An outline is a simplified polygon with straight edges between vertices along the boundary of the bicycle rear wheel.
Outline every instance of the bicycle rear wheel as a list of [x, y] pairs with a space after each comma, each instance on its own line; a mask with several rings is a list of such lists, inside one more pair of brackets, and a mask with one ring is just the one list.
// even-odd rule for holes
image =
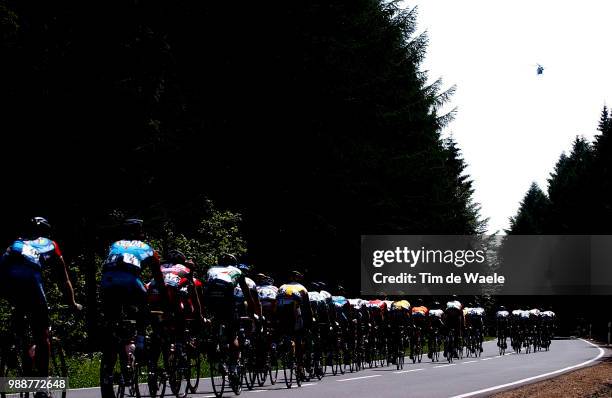
[[[52, 338], [51, 341], [51, 346], [49, 366], [49, 377], [59, 377], [68, 378], [68, 373], [67, 368], [65, 360], [65, 353], [58, 339]], [[55, 391], [48, 393], [53, 397], [58, 397], [65, 398], [67, 393], [65, 389], [62, 391]]]
[[295, 361], [293, 355], [290, 351], [292, 347], [288, 347], [289, 352], [284, 352], [282, 355], [282, 363], [285, 383], [287, 388], [292, 388], [293, 380], [295, 373]]
[[211, 383], [214, 395], [218, 398], [222, 397], [225, 390], [226, 384], [227, 374], [225, 366], [216, 355], [215, 357], [209, 355], [209, 367]]
[[195, 394], [198, 388], [201, 375], [201, 354], [197, 346], [189, 345], [187, 354], [188, 368], [185, 376], [187, 380], [187, 388], [190, 393]]

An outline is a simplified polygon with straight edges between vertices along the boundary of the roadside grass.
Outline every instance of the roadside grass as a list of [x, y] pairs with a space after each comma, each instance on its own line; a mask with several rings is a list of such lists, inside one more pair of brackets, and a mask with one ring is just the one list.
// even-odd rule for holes
[[66, 358], [66, 363], [68, 368], [69, 388], [79, 388], [99, 386], [100, 374], [101, 355], [98, 352], [93, 354], [78, 354]]

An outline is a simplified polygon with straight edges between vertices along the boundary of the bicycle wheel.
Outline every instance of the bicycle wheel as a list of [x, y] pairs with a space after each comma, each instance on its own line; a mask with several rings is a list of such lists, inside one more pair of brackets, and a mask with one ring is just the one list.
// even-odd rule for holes
[[167, 344], [165, 348], [166, 353], [165, 356], [165, 366], [168, 379], [167, 380], [168, 384], [173, 395], [179, 398], [185, 397], [187, 392], [182, 392], [182, 388], [184, 376], [184, 365], [182, 361], [183, 352], [180, 344]]
[[240, 395], [242, 391], [242, 380], [244, 376], [245, 372], [243, 365], [239, 362], [236, 366], [235, 373], [229, 373], [229, 383], [231, 388], [235, 395]]
[[259, 387], [263, 387], [267, 379], [268, 374], [270, 369], [270, 353], [266, 353], [265, 358], [264, 362], [263, 360], [263, 365], [259, 366], [256, 372], [256, 376], [257, 382]]
[[287, 388], [292, 388], [293, 380], [294, 376], [295, 364], [294, 356], [292, 350], [293, 349], [292, 344], [285, 344], [283, 348], [283, 352], [281, 356], [282, 360], [281, 361], [283, 369], [285, 383]]
[[225, 364], [221, 360], [218, 352], [208, 356], [209, 360], [209, 368], [211, 383], [214, 395], [218, 398], [222, 397], [226, 386], [227, 373]]
[[248, 390], [252, 390], [254, 386], [256, 375], [254, 360], [254, 353], [249, 343], [242, 342], [244, 343], [241, 346], [241, 357], [240, 361], [241, 367], [243, 371], [241, 375], [241, 382], [245, 385]]
[[278, 373], [278, 369], [279, 363], [278, 354], [276, 349], [276, 345], [271, 349], [270, 356], [269, 378], [271, 385], [275, 385], [277, 381]]
[[136, 371], [138, 382], [138, 388], [139, 396], [155, 398], [164, 396], [166, 391], [166, 378], [163, 369], [159, 367], [151, 361], [147, 361], [146, 363], [139, 363], [136, 367]]
[[195, 394], [198, 388], [201, 375], [201, 354], [197, 346], [191, 344], [187, 346], [187, 357], [188, 365], [185, 377], [186, 377], [188, 391], [193, 394]]
[[[65, 353], [58, 339], [52, 337], [51, 342], [51, 346], [49, 366], [49, 377], [57, 377], [68, 378], [68, 373], [67, 368], [65, 360]], [[67, 393], [65, 389], [64, 391], [53, 391], [48, 394], [53, 397], [58, 397], [65, 398]]]

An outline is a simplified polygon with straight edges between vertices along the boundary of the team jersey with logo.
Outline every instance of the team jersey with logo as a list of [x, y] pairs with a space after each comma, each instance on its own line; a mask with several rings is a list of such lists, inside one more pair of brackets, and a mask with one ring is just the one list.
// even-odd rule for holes
[[18, 239], [8, 248], [4, 256], [5, 261], [18, 261], [25, 265], [27, 265], [39, 270], [48, 263], [53, 260], [61, 257], [61, 252], [57, 244], [48, 238], [40, 237], [39, 238], [31, 240]]
[[323, 298], [319, 292], [314, 291], [312, 292], [308, 292], [309, 300], [309, 301], [313, 302], [317, 302], [317, 303], [321, 302], [325, 302], [324, 298]]
[[442, 311], [444, 310], [437, 309], [433, 309], [429, 311], [429, 316], [431, 317], [442, 318], [444, 312]]
[[548, 318], [550, 319], [555, 318], [555, 313], [552, 311], [543, 311], [541, 314], [542, 317], [544, 318]]
[[163, 276], [164, 282], [166, 286], [175, 287], [181, 287], [189, 283], [189, 277], [191, 274], [191, 270], [184, 265], [180, 264], [164, 264], [159, 267]]
[[216, 266], [211, 268], [207, 271], [206, 282], [220, 281], [232, 284], [234, 286], [238, 286], [239, 280], [242, 274], [241, 270], [233, 266], [229, 266], [225, 267], [221, 266]]
[[467, 308], [466, 315], [475, 316], [483, 316], [485, 312], [483, 308], [477, 307], [473, 307], [475, 308]]
[[142, 264], [147, 260], [151, 259], [157, 255], [154, 249], [146, 243], [138, 240], [120, 240], [111, 245], [107, 258], [103, 265], [103, 271], [126, 270], [139, 274], [142, 269]]
[[[235, 298], [239, 299], [243, 299], [244, 295], [242, 289], [238, 284], [234, 289], [234, 294]], [[250, 290], [254, 292], [257, 288], [255, 282], [251, 279], [247, 277], [245, 277], [245, 281], [249, 289]]]
[[462, 305], [459, 301], [455, 300], [447, 302], [446, 308], [449, 309], [463, 310], [462, 309]]
[[257, 286], [257, 290], [260, 300], [276, 300], [277, 295], [278, 291], [278, 288], [272, 285], [266, 285], [264, 286]]
[[339, 308], [343, 307], [348, 304], [348, 300], [343, 296], [332, 296], [332, 303], [333, 303], [335, 307], [339, 307]]
[[328, 302], [328, 304], [332, 302], [332, 295], [328, 292], [324, 290], [322, 290], [319, 292], [322, 297], [327, 304]]
[[406, 300], [399, 300], [401, 301], [396, 301], [392, 303], [391, 308], [391, 310], [404, 310], [408, 311], [410, 308], [410, 303]]
[[283, 285], [279, 287], [277, 298], [283, 297], [286, 298], [297, 298], [301, 300], [303, 294], [307, 294], [307, 289], [302, 285], [298, 283], [289, 283]]
[[414, 307], [411, 309], [411, 313], [412, 315], [416, 315], [427, 316], [429, 311], [427, 307], [423, 306], [417, 306], [419, 307]]
[[371, 300], [366, 303], [366, 306], [369, 308], [374, 308], [382, 310], [386, 309], [387, 306], [385, 302], [377, 299], [378, 300]]
[[509, 312], [504, 310], [502, 311], [497, 311], [496, 314], [496, 318], [507, 318], [509, 316]]

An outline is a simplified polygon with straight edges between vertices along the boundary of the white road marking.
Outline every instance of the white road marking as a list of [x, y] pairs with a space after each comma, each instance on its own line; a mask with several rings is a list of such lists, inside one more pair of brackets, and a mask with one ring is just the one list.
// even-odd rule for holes
[[484, 358], [480, 360], [483, 361], [489, 360], [494, 358], [492, 357], [488, 357], [490, 358]]
[[336, 380], [339, 382], [349, 381], [363, 379], [376, 377], [380, 377], [382, 375], [371, 375], [367, 376], [357, 377], [345, 379]]
[[466, 364], [479, 362], [476, 360], [472, 360], [470, 361], [462, 362], [462, 364]]
[[452, 363], [454, 364], [449, 364], [443, 365], [433, 366], [433, 368], [440, 368], [445, 367], [454, 366], [457, 364]]
[[604, 349], [590, 342], [583, 339], [579, 339], [599, 349], [599, 354], [595, 357], [591, 359], [584, 362], [578, 364], [542, 374], [526, 378], [512, 382], [491, 387], [458, 395], [451, 397], [452, 398], [464, 398], [501, 389], [507, 387], [528, 382], [534, 380], [553, 375], [565, 372], [569, 370], [585, 366], [592, 363], [602, 357], [605, 353]]
[[306, 387], [315, 385], [318, 383], [309, 383], [305, 384], [302, 384], [301, 387]]
[[422, 368], [420, 368], [418, 369], [404, 370], [400, 371], [396, 371], [393, 373], [397, 374], [401, 374], [404, 373], [420, 371], [425, 370]]

